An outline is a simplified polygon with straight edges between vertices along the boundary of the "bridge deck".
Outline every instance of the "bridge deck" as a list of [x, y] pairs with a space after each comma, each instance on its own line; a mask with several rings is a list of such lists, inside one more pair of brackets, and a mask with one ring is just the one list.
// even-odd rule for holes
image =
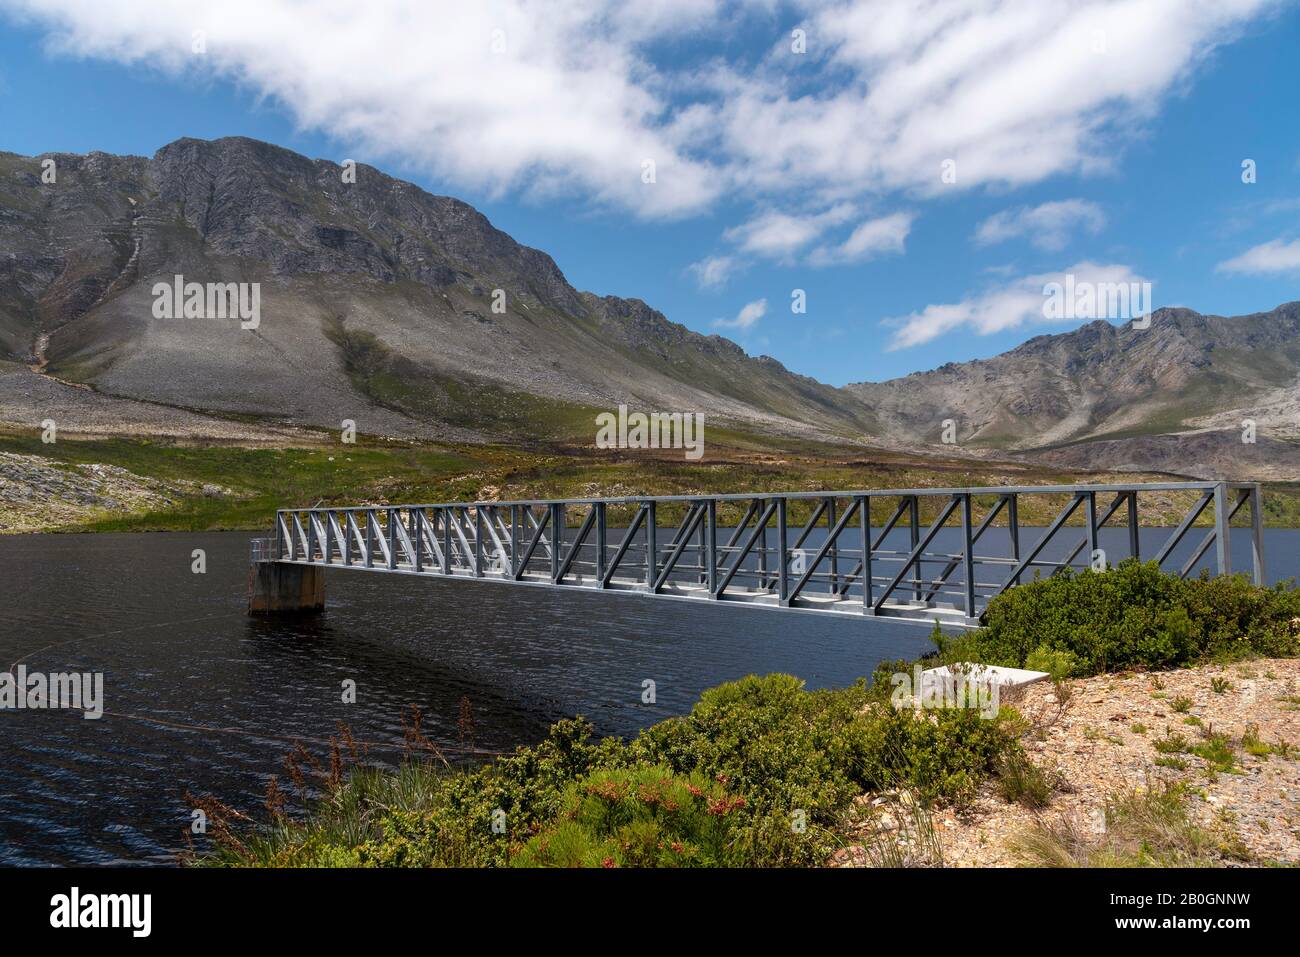
[[[278, 512], [274, 538], [257, 541], [254, 559], [372, 571], [653, 596], [684, 601], [740, 602], [761, 608], [973, 626], [992, 597], [1028, 578], [1072, 568], [1103, 567], [1129, 557], [1152, 559], [1187, 576], [1208, 560], [1211, 572], [1230, 572], [1229, 534], [1233, 517], [1250, 505], [1254, 579], [1263, 582], [1262, 523], [1259, 486], [1250, 484], [1187, 482], [1090, 485], [650, 497], [289, 509]], [[1187, 512], [1175, 528], [1142, 528], [1140, 497], [1158, 493], [1162, 510], [1181, 496]], [[1020, 502], [1027, 496], [1051, 497], [1056, 517], [1044, 528], [1021, 527]], [[1212, 508], [1213, 524], [1198, 544], [1183, 543], [1199, 518]]]

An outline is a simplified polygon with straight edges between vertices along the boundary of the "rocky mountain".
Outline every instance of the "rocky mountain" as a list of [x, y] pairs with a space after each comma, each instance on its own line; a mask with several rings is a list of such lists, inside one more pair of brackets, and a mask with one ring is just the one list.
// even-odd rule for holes
[[[432, 194], [361, 164], [352, 182], [341, 166], [250, 139], [174, 141], [150, 158], [104, 155], [0, 156], [0, 355], [114, 397], [333, 428], [351, 418], [360, 430], [393, 434], [538, 437], [594, 431], [593, 414], [624, 403], [650, 411], [699, 411], [780, 432], [860, 435], [872, 427], [869, 408], [834, 388], [791, 373], [772, 358], [752, 358], [730, 340], [694, 333], [640, 302], [577, 291], [546, 253], [520, 245], [464, 202]], [[171, 284], [178, 274], [188, 283], [260, 283], [260, 322], [244, 329], [237, 319], [160, 318], [154, 314], [154, 284]], [[54, 182], [42, 177], [53, 159]]]
[[[1236, 319], [1202, 315], [1187, 309], [1159, 309], [1147, 329], [1094, 322], [1068, 333], [1035, 337], [1001, 356], [838, 389], [792, 373], [771, 357], [751, 357], [728, 339], [694, 333], [641, 302], [575, 290], [549, 255], [516, 242], [463, 201], [434, 195], [363, 164], [352, 171], [262, 142], [236, 137], [210, 141], [182, 138], [148, 158], [97, 154], [0, 155], [0, 422], [31, 424], [57, 412], [64, 427], [101, 433], [148, 430], [242, 439], [255, 421], [270, 439], [298, 425], [336, 429], [349, 418], [365, 433], [462, 439], [505, 437], [518, 440], [594, 435], [594, 415], [623, 403], [648, 411], [697, 411], [763, 432], [1050, 462], [1065, 468], [1158, 469], [1182, 474], [1300, 480], [1300, 302]], [[199, 284], [258, 283], [259, 321], [158, 315], [155, 287], [179, 276]], [[1256, 442], [1242, 443], [1243, 421], [1255, 422]], [[943, 443], [945, 419], [955, 424], [956, 446]]]
[[[885, 382], [851, 384], [845, 388], [873, 408], [884, 439], [903, 444], [941, 444], [944, 420], [954, 421], [957, 445], [982, 454], [1012, 452], [1071, 467], [1150, 468], [1199, 475], [1248, 475], [1265, 478], [1300, 480], [1300, 302], [1291, 302], [1269, 312], [1229, 318], [1174, 307], [1155, 311], [1147, 328], [1095, 321], [1067, 333], [1035, 337], [992, 359], [957, 363]], [[1247, 434], [1247, 422], [1254, 422], [1253, 437]]]

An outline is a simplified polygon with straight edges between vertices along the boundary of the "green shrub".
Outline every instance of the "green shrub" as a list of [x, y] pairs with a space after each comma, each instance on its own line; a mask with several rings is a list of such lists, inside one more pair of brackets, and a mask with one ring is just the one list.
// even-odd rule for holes
[[[749, 863], [767, 866], [818, 863], [834, 848], [834, 831], [852, 798], [863, 792], [905, 786], [925, 798], [965, 799], [1014, 742], [1003, 720], [985, 720], [971, 708], [927, 712], [921, 717], [880, 704], [862, 682], [848, 689], [805, 692], [799, 679], [786, 675], [752, 676], [706, 691], [689, 714], [646, 729], [629, 748], [639, 761], [664, 765], [679, 773], [700, 772], [744, 796], [749, 802], [736, 832], [741, 856]], [[807, 829], [801, 833], [791, 828], [791, 816], [803, 813]]]
[[1007, 715], [991, 720], [981, 718], [978, 711], [968, 707], [926, 712], [920, 717], [907, 710], [882, 712], [866, 726], [866, 760], [862, 768], [861, 782], [864, 790], [881, 790], [897, 787], [907, 788], [925, 800], [946, 799], [960, 803], [970, 799], [979, 780], [995, 771], [1002, 757], [1017, 748]]
[[529, 840], [511, 860], [515, 866], [607, 867], [618, 866], [651, 867], [722, 866], [733, 862], [733, 825], [747, 801], [699, 774], [677, 775], [662, 765], [597, 772], [566, 788], [563, 813], [557, 822]]
[[1069, 677], [1079, 669], [1079, 658], [1072, 652], [1063, 648], [1051, 648], [1045, 645], [1041, 645], [1026, 657], [1024, 667], [1030, 670], [1048, 673], [1055, 682]]
[[[868, 761], [863, 712], [869, 698], [864, 682], [838, 691], [805, 692], [802, 682], [789, 675], [750, 676], [706, 691], [688, 715], [661, 723], [642, 732], [629, 748], [639, 762], [667, 766], [677, 773], [703, 775], [746, 797], [747, 805], [737, 829], [738, 855], [751, 863], [801, 865], [820, 862], [833, 847], [831, 830], [852, 798], [863, 791], [861, 769]], [[803, 832], [791, 828], [791, 815], [801, 811], [807, 824]]]
[[950, 640], [940, 653], [945, 661], [957, 660], [957, 656], [987, 664], [1027, 667], [1048, 671], [1072, 662], [1072, 672], [1085, 675], [1130, 668], [1160, 669], [1209, 660], [1223, 660], [1250, 654], [1285, 656], [1300, 653], [1300, 644], [1290, 622], [1300, 616], [1300, 591], [1285, 583], [1267, 589], [1252, 584], [1242, 576], [1189, 579], [1161, 572], [1156, 564], [1128, 560], [1108, 572], [1066, 572], [1007, 590], [989, 603], [980, 628], [959, 639]]

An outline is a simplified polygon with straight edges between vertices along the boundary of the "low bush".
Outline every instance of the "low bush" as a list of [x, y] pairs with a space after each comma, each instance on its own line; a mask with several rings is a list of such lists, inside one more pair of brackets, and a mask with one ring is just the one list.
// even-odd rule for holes
[[1162, 572], [1154, 562], [1126, 561], [1106, 572], [1067, 571], [1010, 589], [991, 601], [982, 618], [982, 627], [944, 643], [941, 657], [948, 662], [963, 660], [1048, 671], [1058, 678], [1064, 673], [1087, 675], [1134, 668], [1155, 669], [1256, 655], [1282, 657], [1300, 654], [1296, 620], [1300, 618], [1300, 590], [1285, 582], [1270, 588], [1253, 585], [1244, 576], [1186, 579]]
[[512, 855], [514, 866], [606, 867], [625, 866], [654, 867], [719, 866], [744, 862], [734, 860], [733, 822], [746, 806], [746, 800], [700, 774], [681, 775], [662, 765], [599, 771], [566, 787], [561, 816]]

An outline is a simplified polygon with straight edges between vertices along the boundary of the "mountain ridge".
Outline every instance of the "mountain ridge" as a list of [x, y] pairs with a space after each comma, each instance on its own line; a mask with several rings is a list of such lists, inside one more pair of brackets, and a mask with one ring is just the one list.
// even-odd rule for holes
[[[290, 418], [325, 424], [355, 406], [382, 405], [417, 432], [439, 417], [491, 433], [507, 423], [526, 430], [529, 411], [503, 409], [481, 422], [458, 414], [455, 392], [490, 387], [501, 406], [533, 393], [572, 406], [564, 415], [615, 401], [663, 402], [792, 433], [804, 427], [839, 435], [856, 431], [867, 410], [845, 402], [836, 389], [791, 373], [775, 360], [753, 358], [727, 339], [692, 332], [641, 301], [574, 290], [549, 254], [515, 242], [472, 207], [359, 165], [354, 183], [343, 182], [343, 167], [244, 137], [176, 140], [148, 158], [57, 154], [58, 184], [40, 183], [38, 157], [0, 156], [0, 247], [10, 252], [0, 294], [0, 345], [11, 359], [35, 360], [49, 371], [113, 394], [255, 415], [277, 408], [261, 381], [293, 379], [266, 358], [276, 350], [288, 363], [307, 354], [324, 362], [331, 375], [327, 387], [307, 382]], [[226, 344], [236, 355], [223, 371], [211, 329], [171, 329], [148, 321], [143, 292], [153, 281], [175, 274], [268, 283], [263, 305], [274, 317], [256, 333], [266, 347], [258, 354], [238, 340]], [[187, 389], [169, 389], [157, 383], [159, 369]], [[505, 310], [493, 309], [496, 289], [505, 293]]]
[[[999, 355], [888, 380], [833, 387], [789, 370], [771, 356], [749, 356], [736, 342], [673, 322], [643, 300], [578, 291], [547, 252], [520, 244], [464, 201], [434, 194], [361, 163], [348, 183], [341, 165], [244, 137], [175, 140], [150, 157], [56, 153], [27, 157], [0, 152], [0, 357], [108, 396], [299, 426], [335, 427], [345, 418], [374, 433], [465, 438], [567, 438], [590, 431], [593, 412], [619, 404], [698, 411], [761, 431], [946, 454], [997, 455], [1076, 464], [1094, 454], [1105, 468], [1166, 468], [1283, 478], [1300, 476], [1300, 302], [1232, 319], [1175, 307], [1156, 310], [1148, 330], [1097, 320], [1065, 332], [1035, 336]], [[230, 323], [159, 321], [151, 317], [151, 285], [176, 276], [263, 284], [264, 321], [250, 333]], [[1242, 449], [1244, 419], [1254, 419], [1265, 444]], [[42, 183], [42, 159], [55, 159], [57, 183]], [[956, 444], [942, 441], [948, 419], [956, 425]]]

